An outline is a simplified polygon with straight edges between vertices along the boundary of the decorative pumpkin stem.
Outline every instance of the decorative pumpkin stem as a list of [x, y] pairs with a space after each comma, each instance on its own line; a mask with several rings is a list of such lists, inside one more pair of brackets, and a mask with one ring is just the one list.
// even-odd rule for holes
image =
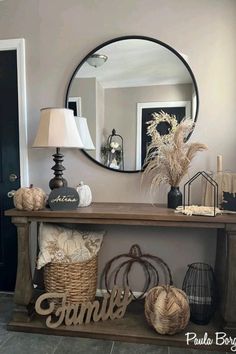
[[133, 245], [132, 245], [129, 252], [130, 256], [134, 257], [135, 258], [137, 257], [141, 257], [142, 255], [141, 249], [140, 249], [139, 245], [135, 244]]

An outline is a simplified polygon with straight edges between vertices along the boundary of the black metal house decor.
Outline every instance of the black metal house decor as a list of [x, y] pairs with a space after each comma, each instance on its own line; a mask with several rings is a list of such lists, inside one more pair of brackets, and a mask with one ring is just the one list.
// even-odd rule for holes
[[105, 166], [118, 170], [124, 170], [124, 156], [123, 141], [123, 137], [119, 134], [117, 134], [115, 129], [112, 129], [112, 133], [109, 135], [105, 145], [102, 146], [101, 150], [101, 154], [104, 161]]
[[201, 171], [199, 172], [198, 172], [185, 183], [184, 186], [183, 206], [183, 208], [184, 210], [186, 206], [190, 206], [191, 188], [192, 183], [197, 180], [200, 176], [204, 178], [208, 184], [209, 183], [210, 183], [213, 189], [213, 211], [212, 216], [216, 216], [217, 212], [216, 213], [216, 209], [218, 206], [218, 185], [216, 181], [207, 173], [205, 171]]
[[189, 302], [190, 308], [190, 320], [194, 323], [202, 325], [208, 324], [213, 315], [216, 307], [216, 284], [213, 270], [211, 266], [205, 263], [194, 263], [189, 265], [185, 276], [182, 289], [187, 294]]

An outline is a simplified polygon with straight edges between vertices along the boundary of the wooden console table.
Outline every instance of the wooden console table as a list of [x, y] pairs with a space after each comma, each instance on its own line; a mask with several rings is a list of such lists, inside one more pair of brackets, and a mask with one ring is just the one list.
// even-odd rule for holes
[[[8, 324], [8, 329], [12, 330], [67, 335], [82, 336], [149, 343], [186, 346], [186, 339], [184, 333], [173, 336], [161, 336], [148, 327], [142, 311], [138, 312], [134, 311], [128, 312], [122, 320], [108, 321], [73, 327], [61, 326], [55, 330], [49, 329], [44, 325], [45, 319], [30, 316], [29, 309], [33, 299], [33, 287], [30, 262], [29, 247], [29, 240], [30, 236], [29, 227], [31, 222], [71, 223], [82, 224], [141, 225], [163, 227], [206, 228], [213, 228], [218, 230], [215, 270], [220, 296], [219, 313], [220, 311], [221, 324], [211, 324], [207, 326], [199, 326], [190, 324], [186, 331], [195, 331], [200, 335], [206, 332], [213, 333], [221, 328], [227, 333], [236, 335], [236, 233], [236, 215], [219, 215], [215, 217], [197, 216], [187, 216], [180, 214], [176, 214], [173, 210], [146, 204], [116, 203], [94, 203], [90, 206], [73, 211], [52, 211], [48, 209], [30, 212], [13, 209], [6, 211], [5, 215], [12, 217], [12, 223], [16, 225], [18, 233], [18, 267], [14, 299], [15, 307], [12, 321]], [[223, 347], [214, 347], [219, 351]], [[214, 349], [213, 346], [207, 349]]]

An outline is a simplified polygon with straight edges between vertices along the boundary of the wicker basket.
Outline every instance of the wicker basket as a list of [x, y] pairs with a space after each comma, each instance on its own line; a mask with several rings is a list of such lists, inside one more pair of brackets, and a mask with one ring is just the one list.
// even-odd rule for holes
[[[97, 282], [97, 261], [98, 257], [96, 256], [91, 259], [87, 261], [83, 262], [71, 263], [56, 263], [52, 262], [48, 264], [44, 267], [44, 278], [45, 288], [47, 292], [67, 293], [67, 303], [80, 303], [90, 301], [94, 301], [95, 296], [96, 292]], [[60, 305], [60, 301], [57, 299], [51, 299], [56, 305]]]

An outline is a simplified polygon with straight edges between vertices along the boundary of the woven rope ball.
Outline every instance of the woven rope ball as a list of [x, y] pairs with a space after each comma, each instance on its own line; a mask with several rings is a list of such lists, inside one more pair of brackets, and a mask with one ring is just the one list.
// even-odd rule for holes
[[181, 331], [186, 327], [189, 321], [190, 315], [190, 310], [188, 302], [187, 295], [181, 290], [172, 286], [158, 286], [151, 289], [147, 294], [145, 300], [145, 315], [147, 320], [150, 325], [154, 327], [157, 332], [161, 334], [167, 334], [172, 335]]
[[44, 208], [46, 203], [46, 194], [41, 188], [35, 187], [34, 188], [32, 184], [29, 188], [25, 187], [23, 187], [17, 190], [14, 195], [13, 200], [15, 208], [19, 210], [25, 210], [30, 211], [35, 210], [39, 210]]

